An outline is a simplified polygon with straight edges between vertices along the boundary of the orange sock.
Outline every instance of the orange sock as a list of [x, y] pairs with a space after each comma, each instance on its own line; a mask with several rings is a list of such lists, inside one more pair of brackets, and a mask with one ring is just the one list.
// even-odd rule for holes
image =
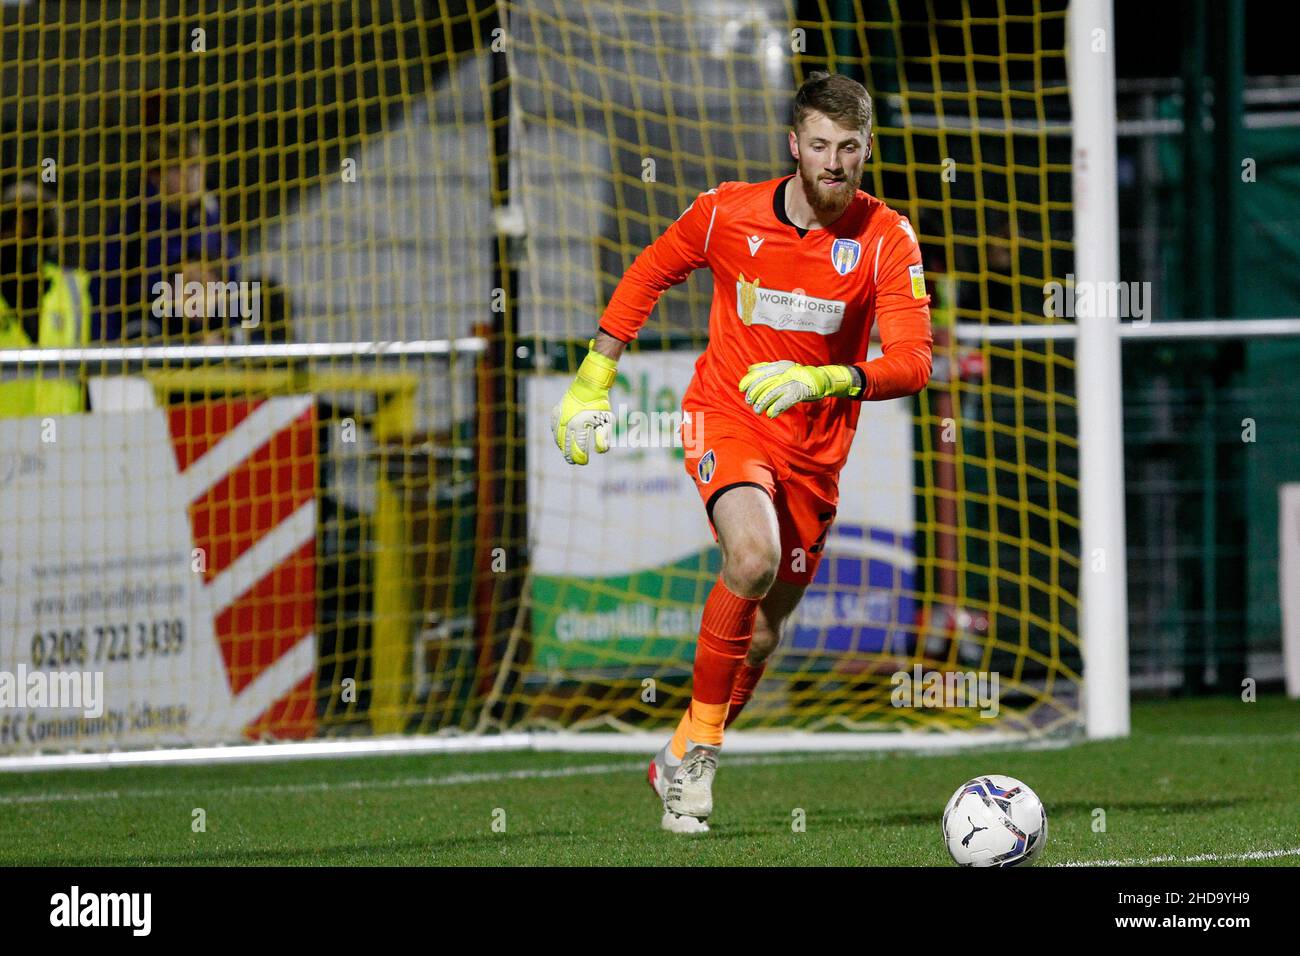
[[755, 665], [751, 665], [745, 661], [738, 670], [731, 694], [729, 709], [726, 717], [725, 726], [729, 727], [736, 718], [752, 696], [756, 686], [765, 670], [766, 662]]
[[719, 577], [706, 602], [695, 654], [691, 702], [672, 739], [671, 752], [679, 759], [686, 753], [688, 739], [695, 744], [721, 745], [732, 689], [752, 638], [759, 599], [742, 597], [731, 592]]
[[[679, 760], [683, 758], [690, 744], [708, 743], [717, 746], [721, 745], [721, 730], [725, 725], [728, 704], [714, 705], [703, 704], [692, 698], [673, 735], [670, 749], [675, 759]], [[709, 726], [715, 726], [719, 728], [716, 741], [703, 739], [700, 733], [708, 733]]]

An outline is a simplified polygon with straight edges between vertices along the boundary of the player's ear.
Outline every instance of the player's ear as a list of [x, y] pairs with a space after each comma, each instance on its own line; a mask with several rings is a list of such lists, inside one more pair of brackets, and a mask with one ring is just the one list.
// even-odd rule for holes
[[872, 155], [874, 143], [874, 133], [869, 133], [867, 141], [864, 159], [864, 162], [870, 161]]
[[798, 161], [799, 157], [798, 142], [796, 130], [791, 129], [788, 134], [788, 140], [791, 157]]

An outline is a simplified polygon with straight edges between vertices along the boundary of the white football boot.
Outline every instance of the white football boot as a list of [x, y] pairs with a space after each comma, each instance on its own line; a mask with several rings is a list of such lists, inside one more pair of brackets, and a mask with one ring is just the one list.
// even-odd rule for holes
[[651, 759], [648, 769], [648, 782], [661, 802], [665, 801], [668, 787], [676, 770], [680, 765], [680, 761], [674, 764], [669, 764], [671, 740]]
[[708, 825], [699, 819], [670, 812], [667, 808], [667, 795], [674, 776], [681, 767], [683, 762], [669, 763], [671, 741], [651, 759], [648, 769], [648, 780], [664, 808], [664, 812], [661, 825], [665, 831], [680, 833], [699, 833], [708, 832]]
[[707, 819], [712, 811], [712, 785], [718, 763], [718, 747], [706, 745], [695, 745], [687, 752], [668, 785], [664, 799], [665, 812], [662, 823], [663, 828], [672, 832], [699, 833], [708, 831]]

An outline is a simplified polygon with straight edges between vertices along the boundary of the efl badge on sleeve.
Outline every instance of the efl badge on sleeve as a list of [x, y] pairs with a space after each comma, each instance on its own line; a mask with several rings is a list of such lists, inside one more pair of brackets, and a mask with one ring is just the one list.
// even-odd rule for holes
[[713, 450], [709, 450], [702, 457], [697, 466], [697, 474], [702, 484], [708, 484], [711, 480], [715, 469], [716, 461], [715, 455]]
[[832, 263], [838, 274], [846, 275], [858, 265], [861, 257], [861, 245], [855, 240], [839, 238], [833, 242], [830, 253]]
[[921, 298], [927, 295], [923, 269], [923, 265], [918, 264], [909, 266], [912, 292], [914, 298]]

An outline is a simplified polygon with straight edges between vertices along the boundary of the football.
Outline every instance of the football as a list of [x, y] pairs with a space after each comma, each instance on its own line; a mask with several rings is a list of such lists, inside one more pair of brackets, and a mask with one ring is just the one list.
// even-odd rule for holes
[[958, 788], [947, 803], [942, 818], [943, 839], [950, 855], [958, 865], [976, 867], [1030, 865], [1042, 851], [1047, 839], [1047, 817], [1041, 801], [1031, 788], [1019, 780], [1005, 775], [990, 774], [971, 779]]

